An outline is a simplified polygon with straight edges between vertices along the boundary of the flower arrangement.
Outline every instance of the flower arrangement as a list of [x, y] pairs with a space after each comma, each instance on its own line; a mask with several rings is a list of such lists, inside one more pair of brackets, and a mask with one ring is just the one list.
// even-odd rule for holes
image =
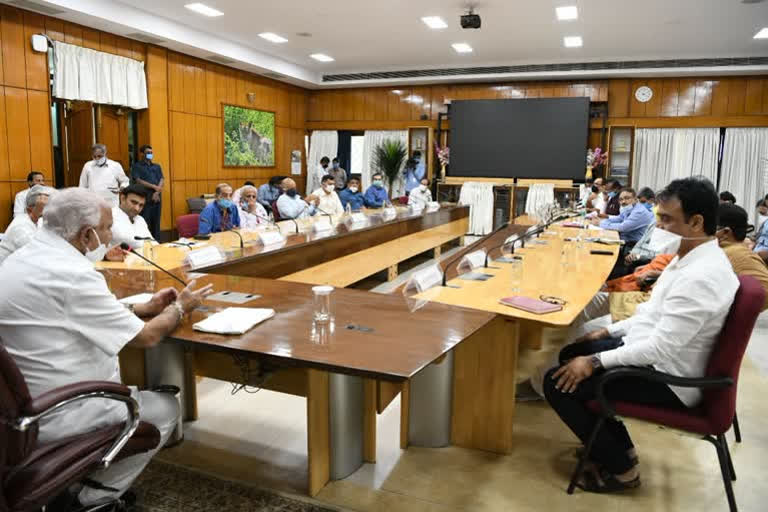
[[445, 166], [449, 165], [450, 157], [450, 150], [448, 146], [442, 147], [442, 148], [435, 142], [435, 150], [441, 166]]
[[586, 160], [587, 166], [593, 167], [597, 167], [606, 163], [608, 154], [607, 152], [602, 152], [602, 150], [599, 146], [594, 149], [588, 149]]

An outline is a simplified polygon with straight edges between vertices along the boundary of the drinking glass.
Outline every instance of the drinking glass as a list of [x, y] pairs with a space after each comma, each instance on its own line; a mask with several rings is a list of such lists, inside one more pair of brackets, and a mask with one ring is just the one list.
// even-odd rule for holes
[[518, 294], [521, 292], [523, 273], [523, 259], [514, 259], [508, 266], [510, 274], [510, 278], [511, 290], [512, 294]]
[[321, 323], [328, 322], [331, 317], [331, 294], [333, 290], [333, 286], [316, 286], [312, 288], [314, 296], [314, 310], [313, 317], [316, 322]]

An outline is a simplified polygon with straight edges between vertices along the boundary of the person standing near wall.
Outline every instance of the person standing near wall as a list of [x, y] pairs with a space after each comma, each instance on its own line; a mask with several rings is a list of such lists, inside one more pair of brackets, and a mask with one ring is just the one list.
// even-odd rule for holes
[[134, 163], [131, 169], [131, 179], [133, 183], [144, 186], [149, 191], [144, 209], [141, 211], [141, 215], [144, 219], [153, 237], [158, 240], [160, 232], [161, 208], [161, 199], [164, 182], [164, 177], [160, 165], [153, 161], [153, 150], [151, 146], [146, 144], [140, 147], [140, 160]]

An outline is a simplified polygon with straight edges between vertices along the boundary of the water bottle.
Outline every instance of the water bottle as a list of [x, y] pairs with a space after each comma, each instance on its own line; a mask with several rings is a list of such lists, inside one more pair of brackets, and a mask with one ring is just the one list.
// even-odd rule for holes
[[348, 202], [345, 209], [345, 214], [346, 212], [347, 216], [351, 216], [352, 212], [351, 202]]

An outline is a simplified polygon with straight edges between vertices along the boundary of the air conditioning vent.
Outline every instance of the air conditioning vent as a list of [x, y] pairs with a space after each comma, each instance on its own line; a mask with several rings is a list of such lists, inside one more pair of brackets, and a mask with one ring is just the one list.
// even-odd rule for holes
[[47, 5], [43, 5], [27, 0], [14, 0], [9, 3], [15, 6], [24, 9], [35, 11], [44, 14], [52, 16], [58, 15], [67, 13], [65, 11], [56, 9]]
[[768, 65], [768, 57], [743, 57], [741, 58], [713, 58], [689, 59], [632, 61], [598, 62], [525, 65], [435, 69], [410, 70], [362, 73], [335, 74], [323, 75], [322, 82], [355, 81], [389, 79], [443, 77], [466, 75], [483, 75], [545, 72], [567, 72], [617, 70], [629, 71], [643, 69], [663, 69], [708, 67], [745, 66], [761, 66]]
[[210, 55], [206, 57], [205, 58], [205, 59], [222, 64], [226, 65], [235, 63], [236, 61], [228, 58], [216, 55]]
[[125, 37], [137, 40], [143, 42], [157, 45], [161, 45], [167, 42], [162, 39], [149, 35], [137, 32], [135, 33], [126, 34]]

